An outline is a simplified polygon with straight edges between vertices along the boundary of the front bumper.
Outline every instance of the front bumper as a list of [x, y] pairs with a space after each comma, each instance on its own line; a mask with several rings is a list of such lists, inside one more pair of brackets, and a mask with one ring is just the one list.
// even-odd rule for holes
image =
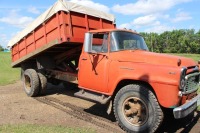
[[200, 105], [200, 94], [197, 95], [197, 96], [192, 99], [188, 102], [178, 107], [174, 108], [173, 112], [174, 116], [176, 119], [183, 118], [190, 114], [191, 113], [198, 108], [196, 107]]

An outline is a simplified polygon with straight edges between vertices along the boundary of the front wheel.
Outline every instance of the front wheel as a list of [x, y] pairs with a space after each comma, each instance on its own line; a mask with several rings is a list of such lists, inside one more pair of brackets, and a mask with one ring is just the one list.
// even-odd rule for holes
[[163, 119], [163, 113], [160, 107], [154, 94], [144, 86], [131, 84], [131, 85], [124, 86], [121, 90], [119, 90], [115, 97], [114, 102], [114, 113], [117, 121], [120, 127], [127, 132], [155, 132], [161, 123]]

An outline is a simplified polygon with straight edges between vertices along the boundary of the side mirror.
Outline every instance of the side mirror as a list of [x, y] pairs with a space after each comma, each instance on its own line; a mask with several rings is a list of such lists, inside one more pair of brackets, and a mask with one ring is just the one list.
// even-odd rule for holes
[[91, 53], [92, 51], [92, 42], [93, 34], [89, 33], [85, 33], [84, 47], [84, 51], [88, 53]]

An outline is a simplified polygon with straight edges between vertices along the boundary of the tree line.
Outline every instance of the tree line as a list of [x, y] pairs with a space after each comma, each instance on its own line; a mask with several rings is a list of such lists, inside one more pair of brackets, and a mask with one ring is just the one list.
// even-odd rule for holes
[[199, 54], [200, 52], [200, 30], [197, 32], [196, 33], [194, 29], [179, 29], [181, 30], [166, 31], [160, 34], [156, 33], [149, 33], [141, 32], [140, 34], [144, 37], [146, 44], [147, 44], [150, 51], [162, 53], [188, 53]]
[[0, 45], [0, 51], [3, 51], [4, 50], [3, 46]]
[[4, 48], [1, 44], [0, 47], [0, 52], [5, 51], [5, 52], [9, 52], [10, 50], [6, 48]]

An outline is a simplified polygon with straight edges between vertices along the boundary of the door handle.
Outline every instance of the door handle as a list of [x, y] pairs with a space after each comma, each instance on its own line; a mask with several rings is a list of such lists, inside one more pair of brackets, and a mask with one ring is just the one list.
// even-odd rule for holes
[[82, 60], [87, 60], [87, 58], [82, 58]]

